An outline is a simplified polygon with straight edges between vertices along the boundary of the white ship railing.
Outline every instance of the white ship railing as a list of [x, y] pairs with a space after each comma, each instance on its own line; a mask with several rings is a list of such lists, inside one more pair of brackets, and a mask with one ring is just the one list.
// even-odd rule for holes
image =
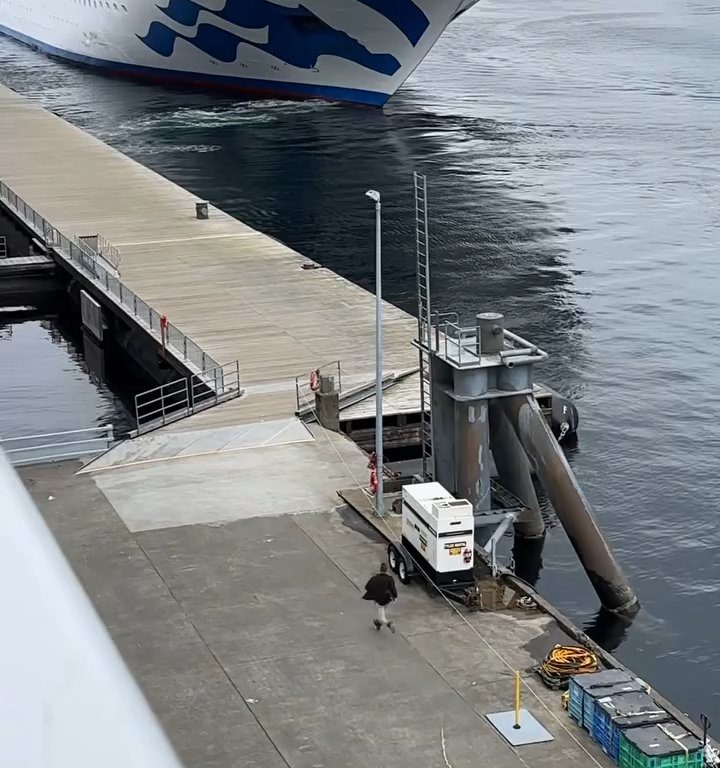
[[0, 635], [0, 658], [7, 662], [2, 665], [2, 721], [0, 725], [0, 765], [9, 768], [151, 768], [182, 768], [169, 742], [94, 609], [30, 497], [0, 449], [0, 602], [3, 619]]

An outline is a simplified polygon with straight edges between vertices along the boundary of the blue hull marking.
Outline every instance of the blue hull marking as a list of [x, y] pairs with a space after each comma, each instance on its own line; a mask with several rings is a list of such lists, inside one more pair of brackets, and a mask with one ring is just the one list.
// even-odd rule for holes
[[83, 65], [99, 69], [109, 73], [159, 83], [230, 90], [266, 96], [276, 96], [294, 98], [313, 98], [335, 100], [380, 107], [388, 100], [390, 94], [346, 87], [306, 84], [295, 82], [268, 80], [256, 78], [209, 74], [180, 70], [165, 69], [102, 59], [65, 50], [45, 43], [0, 24], [0, 33], [4, 34], [52, 56]]
[[[169, 5], [158, 8], [175, 22], [187, 26], [197, 26], [201, 10], [240, 27], [269, 31], [267, 43], [260, 43], [206, 22], [199, 24], [194, 36], [182, 35], [159, 21], [152, 22], [145, 36], [138, 36], [140, 40], [157, 54], [167, 58], [173, 56], [176, 39], [183, 39], [216, 60], [228, 63], [235, 62], [239, 45], [244, 43], [264, 51], [287, 64], [304, 69], [315, 69], [319, 56], [330, 55], [352, 61], [365, 68], [390, 77], [400, 69], [400, 63], [392, 54], [372, 54], [366, 47], [344, 32], [335, 29], [304, 7], [292, 8], [277, 5], [269, 0], [228, 0], [221, 11], [210, 11], [192, 0], [169, 0]], [[407, 19], [408, 34], [416, 35], [421, 25], [417, 16], [410, 14]], [[427, 28], [427, 18], [410, 0], [392, 0], [402, 6], [406, 3], [421, 14]], [[377, 5], [383, 0], [358, 0], [369, 6]]]
[[[295, 9], [277, 5], [267, 0], [227, 0], [225, 7], [219, 11], [210, 11], [192, 0], [169, 0], [168, 5], [161, 9], [171, 18], [182, 25], [195, 26], [202, 10], [239, 25], [254, 28], [265, 26], [268, 22], [259, 14], [267, 14], [302, 17], [322, 23], [312, 12], [302, 6]], [[411, 0], [355, 0], [360, 4], [365, 5], [383, 16], [401, 31], [415, 47], [429, 26], [429, 20], [423, 11]]]

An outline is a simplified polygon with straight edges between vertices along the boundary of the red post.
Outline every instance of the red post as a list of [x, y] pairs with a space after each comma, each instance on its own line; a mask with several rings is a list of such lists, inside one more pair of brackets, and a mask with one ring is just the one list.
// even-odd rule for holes
[[168, 323], [167, 318], [164, 314], [160, 318], [161, 337], [163, 354], [164, 356], [166, 352], [166, 347], [167, 327]]

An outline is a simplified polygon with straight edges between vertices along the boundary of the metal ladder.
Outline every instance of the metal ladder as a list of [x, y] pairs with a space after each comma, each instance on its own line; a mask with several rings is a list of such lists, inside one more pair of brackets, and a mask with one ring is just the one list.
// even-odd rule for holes
[[6, 236], [0, 236], [0, 259], [6, 258], [8, 257], [8, 253]]
[[416, 265], [417, 305], [420, 381], [422, 470], [423, 479], [427, 481], [432, 478], [432, 443], [431, 398], [430, 346], [431, 332], [431, 315], [429, 261], [429, 242], [427, 196], [427, 183], [426, 176], [413, 172], [415, 207], [416, 233]]

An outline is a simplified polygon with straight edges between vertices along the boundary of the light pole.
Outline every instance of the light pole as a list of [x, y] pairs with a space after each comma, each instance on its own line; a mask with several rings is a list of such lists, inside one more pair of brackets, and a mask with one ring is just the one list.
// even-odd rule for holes
[[368, 190], [365, 195], [375, 202], [376, 226], [375, 260], [376, 278], [376, 409], [375, 444], [377, 483], [375, 495], [375, 503], [378, 516], [384, 516], [383, 479], [383, 444], [382, 440], [383, 418], [382, 372], [383, 358], [382, 335], [382, 265], [381, 242], [381, 198], [380, 193], [374, 190]]

